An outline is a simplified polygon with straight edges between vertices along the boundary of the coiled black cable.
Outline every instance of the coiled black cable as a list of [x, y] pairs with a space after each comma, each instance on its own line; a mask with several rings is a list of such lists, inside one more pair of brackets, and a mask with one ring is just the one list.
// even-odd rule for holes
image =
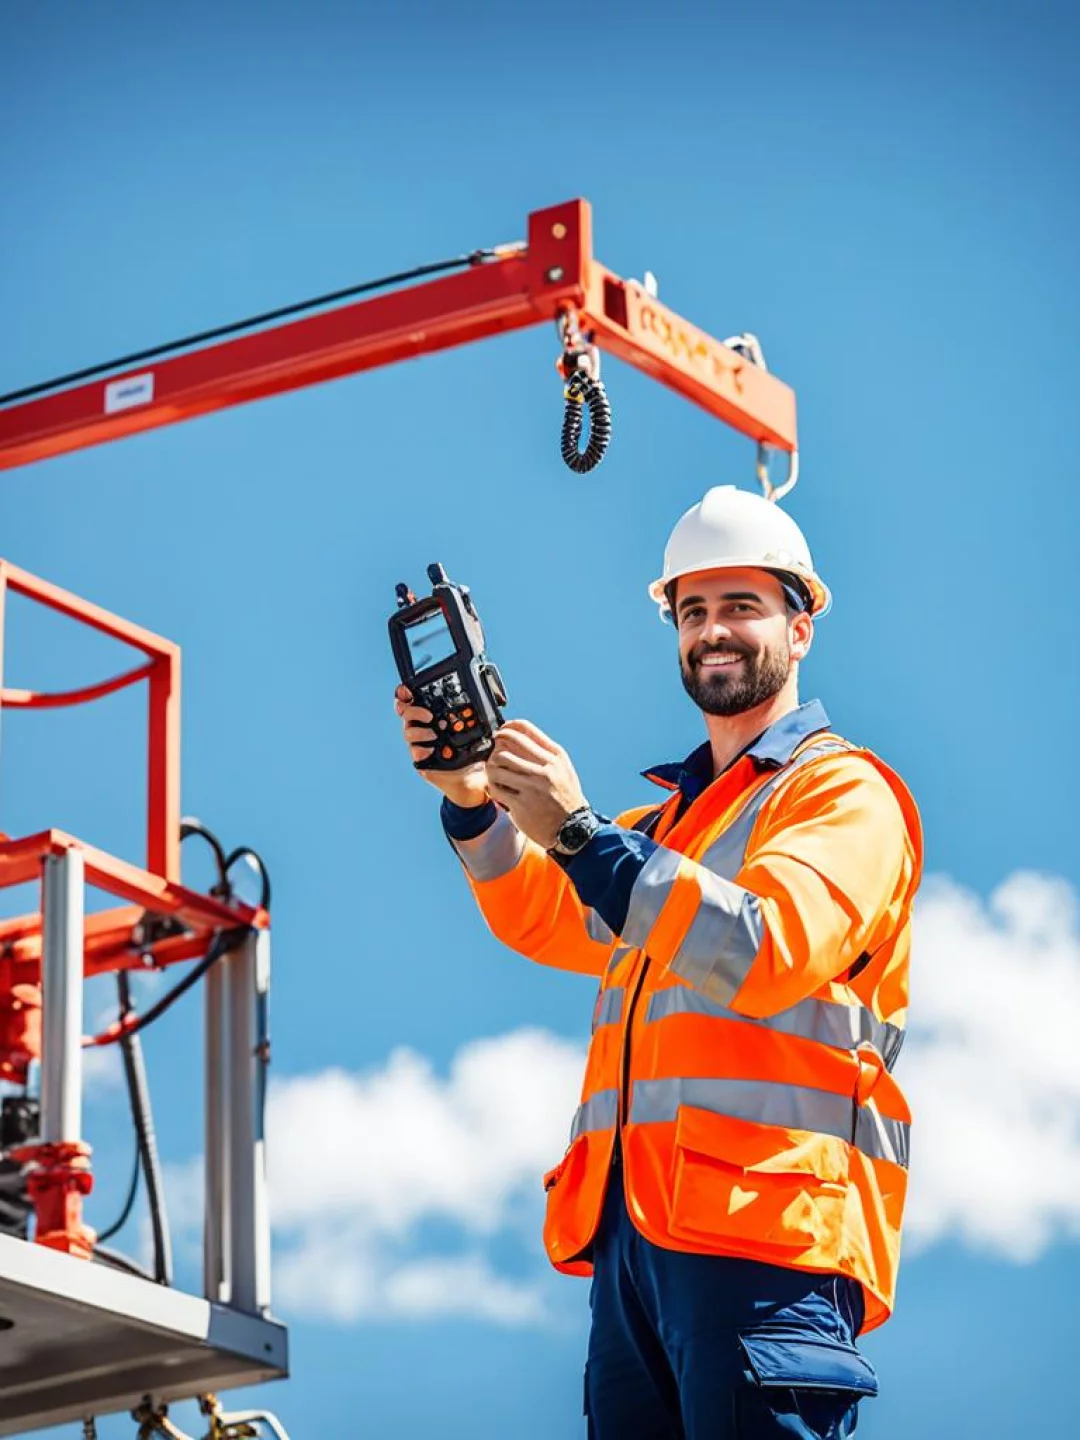
[[[579, 474], [588, 473], [598, 466], [607, 451], [612, 431], [612, 415], [610, 403], [602, 382], [579, 370], [572, 374], [565, 388], [566, 408], [561, 437], [561, 452], [563, 460], [572, 471]], [[589, 437], [584, 452], [579, 448], [583, 424], [583, 412], [587, 407], [589, 414]]]

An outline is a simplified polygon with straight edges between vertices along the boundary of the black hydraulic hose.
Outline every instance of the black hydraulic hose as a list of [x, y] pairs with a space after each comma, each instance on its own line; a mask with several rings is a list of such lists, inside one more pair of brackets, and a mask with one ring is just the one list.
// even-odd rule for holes
[[101, 1244], [110, 1239], [123, 1228], [131, 1214], [137, 1194], [141, 1170], [141, 1150], [136, 1140], [135, 1154], [131, 1179], [127, 1196], [120, 1214], [117, 1219], [106, 1230], [99, 1232], [96, 1243]]
[[[146, 1189], [152, 1229], [154, 1258], [153, 1278], [160, 1284], [172, 1285], [172, 1258], [165, 1203], [163, 1181], [154, 1128], [141, 1042], [136, 1032], [130, 1029], [120, 1037], [132, 1115]], [[127, 971], [121, 970], [116, 973], [121, 1023], [132, 1013], [129, 975]]]
[[[612, 414], [610, 404], [603, 383], [579, 370], [572, 374], [565, 388], [566, 408], [561, 439], [561, 452], [563, 460], [572, 471], [579, 474], [588, 473], [599, 465], [607, 450], [612, 433]], [[579, 448], [583, 424], [583, 411], [587, 407], [589, 414], [589, 438], [584, 451]]]
[[225, 872], [227, 877], [228, 872], [236, 862], [242, 858], [247, 858], [258, 871], [260, 879], [260, 895], [259, 904], [260, 908], [269, 911], [271, 903], [271, 887], [269, 875], [265, 864], [260, 855], [248, 845], [235, 847], [225, 859]]
[[181, 819], [180, 830], [181, 843], [192, 836], [198, 836], [207, 843], [213, 853], [218, 873], [217, 889], [211, 893], [228, 892], [227, 869], [227, 857], [223, 846], [217, 836], [211, 830], [195, 817], [188, 816]]
[[217, 836], [196, 817], [182, 817], [180, 833], [181, 843], [192, 836], [198, 836], [208, 844], [213, 853], [218, 873], [218, 881], [210, 893], [227, 901], [233, 897], [233, 888], [229, 875], [232, 866], [242, 858], [247, 858], [258, 872], [260, 880], [260, 907], [268, 911], [271, 903], [271, 886], [268, 870], [261, 856], [251, 846], [239, 845], [227, 853]]
[[124, 1036], [137, 1034], [153, 1023], [190, 989], [227, 953], [236, 947], [247, 932], [248, 926], [240, 926], [217, 932], [206, 955], [193, 966], [182, 979], [148, 1009], [123, 1025], [94, 1039], [91, 1043], [97, 1045], [111, 1044], [120, 1041]]
[[242, 332], [255, 327], [349, 299], [380, 289], [437, 274], [481, 264], [500, 257], [500, 250], [479, 250], [470, 254], [424, 265], [264, 312], [240, 321], [199, 332], [168, 343], [134, 352], [103, 363], [81, 369], [0, 396], [0, 405], [28, 399], [88, 379]]

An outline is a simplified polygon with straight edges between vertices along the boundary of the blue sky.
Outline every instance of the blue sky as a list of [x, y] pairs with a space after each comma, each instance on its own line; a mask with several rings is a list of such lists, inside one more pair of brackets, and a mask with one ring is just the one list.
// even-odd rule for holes
[[[606, 5], [525, 15], [494, 5], [278, 3], [78, 6], [45, 2], [8, 15], [0, 45], [1, 391], [352, 282], [522, 236], [528, 211], [581, 194], [594, 203], [597, 254], [622, 275], [656, 272], [664, 301], [715, 336], [752, 328], [799, 399], [804, 478], [790, 503], [836, 596], [803, 677], [842, 730], [885, 755], [916, 790], [927, 830], [928, 885], [920, 922], [911, 1046], [899, 1073], [918, 1104], [911, 1232], [896, 1318], [869, 1342], [884, 1392], [862, 1419], [867, 1436], [1020, 1434], [1035, 1402], [1046, 1433], [1063, 1432], [1074, 1405], [1061, 1379], [1080, 1274], [1080, 1098], [1072, 1043], [1080, 1013], [1075, 781], [1068, 748], [1078, 691], [1068, 565], [1077, 533], [1077, 20], [1064, 3]], [[560, 1153], [593, 996], [586, 981], [529, 967], [485, 934], [438, 827], [433, 794], [407, 770], [389, 700], [395, 676], [384, 636], [394, 585], [437, 558], [474, 588], [513, 706], [567, 745], [597, 806], [610, 810], [648, 798], [641, 767], [688, 751], [700, 733], [646, 594], [673, 520], [712, 483], [753, 484], [751, 445], [616, 361], [604, 369], [617, 423], [608, 460], [585, 480], [561, 467], [554, 334], [543, 328], [283, 397], [5, 474], [0, 490], [0, 554], [179, 642], [184, 648], [184, 809], [264, 852], [274, 877], [274, 1180], [280, 1312], [292, 1322], [294, 1378], [260, 1393], [299, 1439], [336, 1425], [409, 1438], [578, 1435], [587, 1286], [548, 1274], [539, 1247], [538, 1173]], [[6, 719], [1, 828], [14, 835], [51, 822], [134, 857], [141, 813], [138, 701], [122, 695], [83, 712]], [[147, 1048], [186, 1284], [198, 1285], [191, 1181], [200, 1145], [198, 1004], [186, 1003], [151, 1033]], [[64, 687], [113, 669], [113, 652], [12, 605], [7, 684]], [[86, 1119], [100, 1175], [90, 1217], [107, 1224], [128, 1178], [130, 1143], [115, 1075], [91, 1074]]]

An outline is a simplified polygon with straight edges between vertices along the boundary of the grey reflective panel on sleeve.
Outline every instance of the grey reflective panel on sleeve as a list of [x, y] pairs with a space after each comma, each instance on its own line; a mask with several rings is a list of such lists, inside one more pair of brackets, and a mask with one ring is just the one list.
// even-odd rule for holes
[[868, 1037], [880, 1052], [885, 1062], [887, 1070], [892, 1071], [899, 1056], [905, 1037], [905, 1029], [888, 1022], [875, 1022], [882, 1030], [880, 1041], [872, 1036]]
[[583, 1133], [611, 1128], [616, 1124], [618, 1104], [618, 1091], [614, 1088], [597, 1091], [589, 1099], [579, 1106], [572, 1123], [570, 1137], [571, 1143]]
[[858, 1108], [856, 1117], [854, 1143], [858, 1149], [876, 1158], [889, 1160], [907, 1170], [909, 1162], [910, 1127], [907, 1123], [882, 1115], [871, 1103]]
[[466, 840], [450, 840], [453, 846], [472, 877], [480, 883], [500, 878], [514, 869], [523, 855], [526, 843], [525, 838], [512, 822], [505, 811], [500, 810], [496, 821], [479, 836]]
[[585, 907], [584, 913], [586, 930], [590, 939], [600, 944], [611, 944], [614, 939], [614, 934], [594, 909], [590, 907]]
[[621, 1020], [625, 997], [625, 988], [621, 986], [615, 986], [602, 991], [598, 997], [593, 1026], [594, 1031], [605, 1025], [616, 1024]]
[[[748, 1122], [832, 1135], [856, 1146], [869, 1155], [905, 1166], [907, 1155], [907, 1124], [886, 1119], [874, 1111], [855, 1107], [854, 1097], [787, 1083], [756, 1080], [691, 1078], [634, 1082], [629, 1118], [632, 1125], [675, 1121], [680, 1107], [685, 1106]], [[868, 1123], [862, 1118], [868, 1115], [874, 1117]]]
[[814, 998], [804, 1000], [786, 1010], [767, 1017], [751, 1017], [735, 1011], [695, 989], [681, 984], [654, 992], [650, 997], [645, 1016], [645, 1023], [661, 1020], [671, 1015], [696, 1014], [763, 1027], [841, 1049], [853, 1050], [863, 1043], [871, 1043], [888, 1065], [890, 1050], [900, 1048], [895, 1037], [903, 1035], [897, 1026], [879, 1020], [862, 1004], [851, 1005]]
[[708, 874], [699, 877], [701, 900], [696, 914], [669, 965], [670, 971], [716, 1000], [725, 1003], [731, 1000], [744, 981], [760, 948], [764, 932], [759, 899], [745, 889], [719, 877]]
[[669, 895], [683, 857], [679, 852], [658, 846], [639, 873], [632, 888], [626, 921], [622, 929], [622, 938], [636, 948], [643, 948]]

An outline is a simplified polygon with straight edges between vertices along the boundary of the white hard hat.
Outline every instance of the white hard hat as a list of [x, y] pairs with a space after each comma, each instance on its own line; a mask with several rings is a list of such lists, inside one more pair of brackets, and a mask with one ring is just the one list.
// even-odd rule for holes
[[812, 558], [806, 540], [794, 520], [773, 501], [730, 485], [711, 487], [700, 502], [689, 509], [675, 525], [665, 549], [663, 575], [649, 586], [649, 594], [665, 611], [668, 607], [666, 589], [673, 580], [691, 573], [721, 569], [756, 568], [796, 577], [811, 595], [810, 613], [816, 616], [824, 615], [832, 604], [830, 591], [814, 570]]

